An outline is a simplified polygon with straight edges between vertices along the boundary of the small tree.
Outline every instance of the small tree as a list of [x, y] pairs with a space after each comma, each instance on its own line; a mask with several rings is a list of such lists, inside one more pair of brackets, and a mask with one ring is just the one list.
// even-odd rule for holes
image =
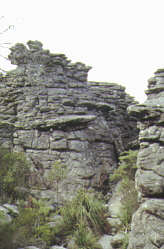
[[13, 200], [18, 198], [19, 197], [19, 188], [23, 187], [28, 188], [28, 179], [31, 172], [30, 170], [30, 166], [23, 153], [11, 152], [7, 149], [1, 148], [0, 151], [0, 196], [2, 200], [8, 199], [12, 199]]
[[53, 229], [47, 224], [49, 217], [50, 209], [46, 204], [44, 201], [32, 198], [29, 206], [24, 206], [24, 201], [20, 202], [19, 209], [19, 214], [15, 217], [14, 217], [10, 223], [0, 223], [0, 248], [7, 249], [15, 249], [25, 247], [30, 245], [37, 246], [43, 248], [47, 247], [53, 240]]
[[119, 158], [120, 164], [119, 162], [119, 167], [114, 171], [113, 175], [110, 176], [110, 180], [115, 181], [129, 179], [134, 180], [135, 174], [137, 167], [136, 165], [138, 152], [137, 150], [130, 150], [122, 153]]
[[54, 184], [55, 182], [57, 194], [57, 202], [59, 202], [59, 183], [67, 177], [67, 171], [68, 173], [66, 165], [62, 164], [60, 160], [57, 161], [55, 161], [55, 162], [52, 166], [51, 170], [49, 171], [47, 179], [48, 179], [48, 184], [51, 186], [55, 185]]

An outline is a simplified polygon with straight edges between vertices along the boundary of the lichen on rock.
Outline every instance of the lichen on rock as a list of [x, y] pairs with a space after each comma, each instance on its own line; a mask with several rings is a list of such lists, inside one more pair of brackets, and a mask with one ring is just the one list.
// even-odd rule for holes
[[[116, 168], [119, 153], [129, 148], [132, 141], [137, 137], [138, 131], [136, 127], [136, 119], [129, 116], [126, 110], [129, 105], [134, 104], [134, 99], [125, 93], [125, 88], [117, 84], [102, 82], [88, 82], [87, 77], [89, 69], [91, 68], [80, 62], [74, 64], [63, 54], [52, 54], [49, 50], [45, 50], [39, 41], [28, 41], [27, 46], [19, 43], [12, 47], [9, 57], [12, 64], [17, 65], [15, 69], [7, 73], [0, 81], [0, 142], [3, 146], [5, 143], [15, 151], [23, 151], [32, 164], [35, 170], [43, 179], [41, 188], [43, 192], [39, 195], [52, 199], [52, 194], [48, 195], [49, 189], [45, 191], [46, 186], [44, 179], [51, 168], [55, 161], [59, 160], [68, 167], [68, 176], [59, 185], [60, 194], [61, 198], [67, 198], [68, 193], [71, 198], [79, 187], [102, 190], [107, 183], [108, 175]], [[106, 174], [106, 178], [101, 176]], [[56, 197], [54, 192], [54, 201]]]
[[129, 107], [129, 113], [138, 118], [140, 129], [139, 142], [140, 140], [140, 150], [138, 156], [138, 169], [136, 175], [136, 185], [141, 205], [134, 215], [132, 222], [130, 238], [128, 249], [144, 249], [148, 248], [151, 249], [164, 248], [164, 220], [163, 213], [164, 199], [163, 201], [164, 193], [164, 173], [163, 169], [164, 165], [164, 145], [163, 141], [164, 123], [164, 69], [160, 69], [155, 72], [155, 76], [148, 80], [148, 89], [146, 93], [148, 97], [144, 104]]

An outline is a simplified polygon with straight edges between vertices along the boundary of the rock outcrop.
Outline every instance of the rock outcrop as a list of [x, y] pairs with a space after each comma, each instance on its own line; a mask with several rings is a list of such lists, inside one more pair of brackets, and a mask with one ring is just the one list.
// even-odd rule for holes
[[139, 138], [140, 142], [140, 149], [137, 162], [138, 168], [136, 175], [136, 187], [138, 191], [140, 203], [141, 203], [139, 208], [133, 217], [132, 224], [132, 229], [128, 249], [164, 249], [164, 69], [160, 69], [155, 72], [155, 76], [148, 81], [148, 89], [146, 93], [148, 97], [144, 104], [129, 107], [129, 113], [139, 120], [140, 132]]
[[129, 148], [130, 144], [137, 137], [136, 119], [128, 115], [127, 111], [127, 107], [133, 104], [134, 100], [125, 93], [124, 87], [111, 83], [87, 82], [87, 74], [90, 68], [81, 63], [72, 64], [63, 54], [51, 54], [48, 50], [44, 50], [41, 43], [37, 41], [28, 41], [28, 48], [22, 44], [17, 44], [11, 48], [11, 52], [9, 56], [11, 63], [17, 65], [17, 68], [0, 77], [0, 141], [1, 145], [9, 147], [16, 151], [24, 151], [31, 162], [36, 173], [34, 181], [41, 178], [42, 191], [40, 192], [41, 196], [56, 200], [55, 193], [46, 184], [44, 178], [56, 160], [60, 160], [63, 164], [67, 165], [68, 171], [67, 178], [60, 184], [59, 189], [61, 198], [66, 198], [68, 191], [70, 196], [80, 187], [103, 189], [108, 180], [108, 175], [116, 167], [119, 153]]

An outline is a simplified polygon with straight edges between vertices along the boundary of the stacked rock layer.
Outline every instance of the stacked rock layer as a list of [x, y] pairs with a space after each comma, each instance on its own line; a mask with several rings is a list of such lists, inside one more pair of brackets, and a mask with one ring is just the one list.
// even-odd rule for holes
[[61, 197], [65, 198], [68, 192], [70, 197], [79, 187], [94, 188], [99, 189], [107, 183], [109, 173], [113, 171], [117, 164], [118, 154], [122, 151], [129, 148], [129, 144], [134, 140], [137, 135], [136, 120], [128, 115], [127, 111], [127, 107], [134, 103], [133, 99], [126, 94], [124, 87], [116, 84], [110, 83], [87, 82], [87, 74], [90, 68], [81, 63], [72, 64], [63, 54], [51, 54], [48, 50], [44, 50], [41, 43], [37, 41], [28, 41], [28, 48], [22, 44], [17, 44], [11, 48], [11, 52], [9, 56], [11, 63], [17, 65], [16, 69], [9, 72], [0, 78], [0, 141], [1, 145], [9, 147], [16, 151], [24, 151], [32, 164], [36, 173], [33, 181], [37, 181], [41, 178], [42, 186], [42, 195], [49, 198], [55, 198], [54, 190], [48, 188], [44, 179], [48, 172], [51, 168], [55, 161], [59, 160], [68, 167], [68, 176], [61, 184], [59, 188]]
[[129, 245], [128, 249], [164, 249], [164, 69], [160, 69], [155, 72], [155, 76], [148, 81], [148, 89], [146, 93], [148, 97], [144, 104], [129, 107], [130, 114], [136, 117], [140, 122], [140, 133], [139, 137], [140, 143], [140, 149], [138, 157], [138, 169], [136, 175], [136, 187], [138, 191], [141, 204], [139, 208], [133, 217], [132, 224], [132, 231], [130, 237]]

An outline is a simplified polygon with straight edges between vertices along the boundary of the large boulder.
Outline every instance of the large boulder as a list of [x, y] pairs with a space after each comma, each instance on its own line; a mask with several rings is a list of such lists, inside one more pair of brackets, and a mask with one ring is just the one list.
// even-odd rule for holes
[[[134, 103], [133, 98], [126, 94], [124, 87], [117, 84], [111, 83], [87, 82], [87, 74], [90, 68], [79, 62], [74, 64], [69, 61], [65, 55], [61, 54], [53, 54], [48, 51], [43, 49], [41, 43], [37, 41], [28, 41], [28, 48], [24, 45], [19, 43], [12, 47], [9, 57], [11, 63], [17, 65], [15, 69], [0, 77], [0, 143], [5, 146], [11, 148], [15, 151], [23, 151], [33, 166], [33, 174], [31, 177], [31, 186], [40, 186], [40, 192], [34, 191], [41, 197], [56, 201], [60, 196], [60, 199], [67, 199], [69, 194], [69, 199], [81, 187], [100, 190], [104, 192], [108, 191], [108, 176], [116, 167], [119, 153], [129, 148], [137, 136], [136, 119], [128, 115], [126, 108]], [[58, 198], [55, 190], [56, 186], [54, 181], [53, 187], [49, 185], [46, 177], [53, 164], [57, 160], [66, 165], [68, 170], [67, 178], [58, 184]]]
[[151, 249], [164, 248], [164, 198], [163, 200], [164, 194], [164, 142], [163, 144], [164, 136], [164, 69], [160, 69], [155, 72], [155, 76], [149, 80], [148, 89], [146, 93], [148, 97], [144, 104], [129, 107], [129, 113], [138, 119], [140, 130], [139, 138], [140, 142], [140, 149], [137, 162], [138, 168], [136, 175], [136, 186], [140, 202], [141, 203], [139, 208], [134, 215], [132, 220], [131, 231], [128, 249]]

